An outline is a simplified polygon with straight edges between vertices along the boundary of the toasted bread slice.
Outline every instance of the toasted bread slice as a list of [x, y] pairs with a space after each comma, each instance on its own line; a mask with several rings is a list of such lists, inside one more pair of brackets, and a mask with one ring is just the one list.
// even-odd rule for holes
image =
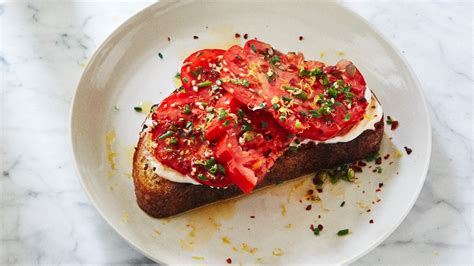
[[[157, 218], [162, 218], [171, 216], [208, 204], [240, 195], [242, 191], [235, 185], [219, 189], [201, 185], [172, 182], [157, 175], [149, 165], [146, 146], [147, 137], [142, 136], [139, 141], [134, 154], [133, 163], [133, 173], [137, 203], [147, 214]], [[379, 150], [384, 131], [383, 117], [375, 126], [375, 130], [367, 130], [352, 141], [341, 143], [315, 145], [311, 142], [300, 146], [296, 152], [288, 150], [278, 159], [270, 170], [256, 187], [256, 189], [290, 180], [323, 169], [336, 167], [341, 164], [353, 162], [362, 159]]]

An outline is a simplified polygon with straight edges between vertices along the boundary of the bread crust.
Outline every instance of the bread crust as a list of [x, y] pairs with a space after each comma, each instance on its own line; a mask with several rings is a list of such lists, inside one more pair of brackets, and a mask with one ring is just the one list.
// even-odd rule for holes
[[[133, 177], [137, 202], [140, 208], [152, 217], [163, 218], [171, 216], [211, 203], [241, 195], [242, 191], [233, 184], [225, 189], [217, 189], [202, 185], [196, 185], [169, 181], [157, 175], [149, 165], [148, 159], [145, 155], [147, 151], [145, 143], [146, 139], [142, 136], [139, 141], [133, 157]], [[274, 165], [261, 181], [256, 185], [256, 189], [290, 180], [323, 169], [336, 167], [341, 164], [353, 162], [362, 159], [379, 150], [384, 131], [384, 117], [375, 126], [375, 130], [367, 130], [350, 142], [316, 145], [311, 142], [300, 146], [296, 152], [288, 150], [278, 158]]]

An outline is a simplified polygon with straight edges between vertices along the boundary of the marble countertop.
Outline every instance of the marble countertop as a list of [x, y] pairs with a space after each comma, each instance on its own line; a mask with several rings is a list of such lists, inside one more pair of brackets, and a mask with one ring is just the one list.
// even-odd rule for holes
[[[85, 64], [99, 45], [118, 25], [153, 1], [103, 1], [99, 3], [87, 1], [8, 1], [0, 5], [1, 49], [0, 53], [1, 87], [0, 122], [1, 134], [0, 217], [1, 221], [0, 244], [0, 264], [125, 263], [153, 263], [131, 247], [107, 225], [87, 199], [76, 176], [71, 156], [68, 132], [69, 112], [73, 94]], [[473, 134], [473, 88], [472, 16], [473, 4], [468, 2], [432, 3], [426, 1], [404, 2], [366, 2], [344, 1], [343, 5], [353, 10], [365, 18], [391, 41], [404, 55], [420, 79], [429, 106], [433, 129], [433, 153], [426, 182], [414, 208], [396, 231], [377, 248], [359, 260], [358, 264], [398, 263], [413, 264], [473, 263]]]

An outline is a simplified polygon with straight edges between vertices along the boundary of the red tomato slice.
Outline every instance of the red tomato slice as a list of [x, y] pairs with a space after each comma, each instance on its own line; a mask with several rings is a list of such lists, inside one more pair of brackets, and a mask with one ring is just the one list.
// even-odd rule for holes
[[335, 66], [325, 66], [322, 62], [312, 61], [305, 61], [303, 55], [298, 53], [283, 54], [264, 43], [256, 40], [247, 41], [243, 49], [237, 46], [232, 47], [224, 54], [223, 65], [227, 66], [228, 71], [221, 71], [221, 78], [224, 82], [223, 87], [240, 101], [247, 104], [250, 109], [263, 109], [271, 114], [279, 124], [294, 133], [300, 134], [304, 137], [319, 140], [325, 140], [345, 132], [362, 119], [363, 115], [368, 104], [363, 97], [366, 89], [365, 82], [362, 76], [355, 66], [350, 61], [342, 61]]
[[204, 49], [196, 52], [192, 54], [184, 60], [180, 73], [180, 78], [182, 82], [184, 88], [189, 92], [193, 90], [196, 91], [200, 88], [210, 86], [212, 85], [204, 86], [210, 81], [213, 85], [219, 76], [219, 72], [216, 70], [215, 66], [220, 64], [221, 59], [225, 51], [226, 50], [214, 49]]

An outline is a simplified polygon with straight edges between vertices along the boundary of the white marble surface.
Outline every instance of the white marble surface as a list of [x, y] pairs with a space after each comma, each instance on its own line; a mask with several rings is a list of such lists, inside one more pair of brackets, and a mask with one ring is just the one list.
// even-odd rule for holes
[[[125, 263], [153, 263], [122, 240], [104, 221], [89, 202], [81, 188], [72, 163], [68, 132], [68, 119], [72, 96], [85, 64], [98, 46], [120, 23], [153, 1], [130, 2], [120, 1], [73, 1], [52, 2], [48, 1], [0, 1], [1, 47], [0, 55], [1, 89], [1, 143], [0, 209], [1, 223], [0, 246], [0, 264]], [[472, 43], [473, 5], [469, 2], [426, 2], [346, 2], [342, 3], [364, 17], [387, 37], [406, 57], [421, 81], [430, 109], [433, 128], [433, 151], [431, 164], [426, 183], [415, 206], [403, 223], [387, 240], [373, 251], [359, 260], [357, 264], [399, 263], [406, 264], [423, 264], [473, 263], [473, 135], [473, 58]]]

